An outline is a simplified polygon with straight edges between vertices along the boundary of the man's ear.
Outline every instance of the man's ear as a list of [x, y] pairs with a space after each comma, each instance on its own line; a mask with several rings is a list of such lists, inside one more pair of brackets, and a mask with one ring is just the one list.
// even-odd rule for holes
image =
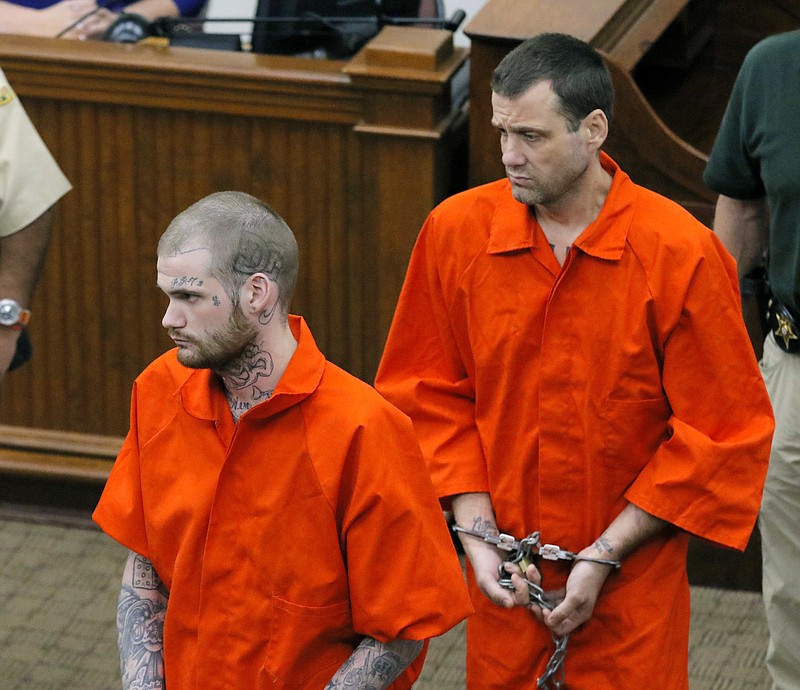
[[606, 115], [602, 110], [598, 108], [588, 114], [581, 123], [581, 128], [585, 130], [585, 141], [592, 147], [598, 149], [602, 146], [608, 136], [609, 128], [608, 120]]
[[263, 273], [255, 273], [248, 278], [243, 285], [240, 292], [240, 305], [245, 314], [259, 314], [272, 311], [278, 301], [278, 288], [277, 283], [270, 279]]

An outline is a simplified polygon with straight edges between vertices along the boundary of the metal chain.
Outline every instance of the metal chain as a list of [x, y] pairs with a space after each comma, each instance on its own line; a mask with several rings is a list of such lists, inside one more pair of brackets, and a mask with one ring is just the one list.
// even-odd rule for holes
[[537, 679], [537, 688], [541, 688], [544, 690], [567, 690], [565, 678], [565, 663], [569, 634], [559, 637], [553, 634], [553, 640], [555, 643], [555, 650], [547, 664], [544, 674]]
[[[508, 534], [495, 535], [468, 529], [454, 525], [452, 530], [481, 538], [503, 550], [508, 551], [509, 555], [499, 567], [498, 584], [505, 589], [514, 590], [510, 574], [505, 571], [505, 563], [510, 562], [519, 566], [523, 574], [523, 578], [529, 589], [529, 603], [551, 610], [555, 609], [555, 603], [547, 597], [542, 587], [525, 578], [525, 571], [535, 555], [546, 558], [555, 551], [560, 555], [555, 557], [565, 560], [575, 560], [575, 555], [550, 545], [540, 546], [540, 532], [535, 532], [518, 541]], [[559, 636], [553, 634], [555, 649], [546, 666], [545, 671], [537, 680], [536, 687], [542, 690], [567, 690], [565, 678], [565, 663], [569, 635]], [[619, 566], [615, 561], [612, 565]]]
[[[523, 579], [529, 587], [529, 602], [552, 611], [555, 607], [555, 603], [548, 599], [542, 587], [528, 580], [524, 575], [526, 569], [532, 555], [533, 549], [540, 543], [538, 531], [519, 541], [519, 545], [515, 553], [511, 554], [499, 567], [498, 585], [513, 591], [514, 587], [510, 575], [506, 572], [504, 567], [506, 562], [514, 563], [521, 567], [523, 574]], [[555, 649], [546, 666], [545, 672], [538, 678], [536, 687], [545, 690], [567, 690], [565, 682], [565, 662], [569, 635], [559, 637], [553, 633], [552, 637], [555, 644]]]

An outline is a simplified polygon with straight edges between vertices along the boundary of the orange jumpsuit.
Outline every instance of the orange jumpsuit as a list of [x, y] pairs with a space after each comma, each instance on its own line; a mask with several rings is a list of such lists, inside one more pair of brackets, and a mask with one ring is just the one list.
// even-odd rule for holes
[[[604, 154], [601, 163], [613, 176], [612, 186], [598, 218], [582, 232], [560, 268], [530, 208], [514, 200], [506, 179], [478, 187], [446, 200], [430, 214], [416, 243], [375, 385], [387, 398], [411, 416], [440, 498], [471, 492], [490, 492], [499, 530], [521, 537], [540, 530], [542, 541], [576, 552], [593, 543], [629, 501], [674, 525], [639, 548], [607, 580], [590, 621], [570, 636], [565, 677], [569, 690], [687, 688], [689, 597], [685, 560], [689, 533], [739, 550], [745, 548], [758, 511], [773, 423], [771, 410], [741, 316], [736, 267], [715, 236], [675, 203], [637, 185]], [[469, 572], [475, 614], [468, 621], [468, 687], [481, 690], [532, 689], [554, 647], [549, 632], [524, 609], [498, 609], [479, 592]], [[570, 565], [545, 561], [541, 565], [545, 590], [564, 586]]]
[[[164, 631], [166, 687], [172, 690], [261, 690], [282, 688], [321, 690], [365, 635], [385, 642], [398, 638], [420, 640], [440, 635], [472, 612], [460, 566], [408, 418], [384, 401], [373, 389], [325, 360], [301, 318], [289, 317], [298, 347], [272, 398], [250, 409], [235, 425], [218, 379], [208, 370], [189, 370], [178, 363], [174, 350], [160, 357], [137, 378], [132, 395], [131, 428], [94, 515], [101, 528], [123, 545], [151, 560], [170, 593]], [[423, 664], [420, 658], [391, 687], [395, 690], [409, 688]]]

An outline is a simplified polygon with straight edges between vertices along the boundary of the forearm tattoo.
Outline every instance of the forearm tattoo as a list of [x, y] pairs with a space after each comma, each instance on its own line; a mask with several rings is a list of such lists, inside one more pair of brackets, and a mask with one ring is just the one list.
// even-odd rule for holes
[[596, 541], [594, 544], [595, 549], [601, 554], [603, 555], [614, 556], [614, 550], [613, 546], [605, 533], [603, 533]]
[[395, 640], [388, 643], [382, 643], [372, 638], [365, 638], [329, 682], [324, 690], [385, 690], [417, 657], [423, 645], [423, 641]]
[[499, 534], [499, 530], [494, 520], [482, 517], [483, 516], [475, 516], [472, 521], [472, 530], [490, 534]]
[[164, 622], [169, 594], [150, 561], [137, 555], [133, 560], [133, 567], [131, 571], [126, 570], [126, 581], [122, 583], [117, 612], [117, 621], [121, 676], [123, 690], [165, 690], [165, 681], [163, 656]]

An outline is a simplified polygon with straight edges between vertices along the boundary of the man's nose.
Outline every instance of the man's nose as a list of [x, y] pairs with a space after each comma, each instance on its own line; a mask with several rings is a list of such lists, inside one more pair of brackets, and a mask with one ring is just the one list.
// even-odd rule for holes
[[517, 167], [525, 164], [525, 158], [521, 151], [520, 144], [516, 137], [510, 136], [501, 141], [502, 162], [505, 167]]
[[165, 329], [178, 328], [185, 326], [185, 319], [182, 315], [179, 308], [171, 300], [166, 309], [161, 323]]

